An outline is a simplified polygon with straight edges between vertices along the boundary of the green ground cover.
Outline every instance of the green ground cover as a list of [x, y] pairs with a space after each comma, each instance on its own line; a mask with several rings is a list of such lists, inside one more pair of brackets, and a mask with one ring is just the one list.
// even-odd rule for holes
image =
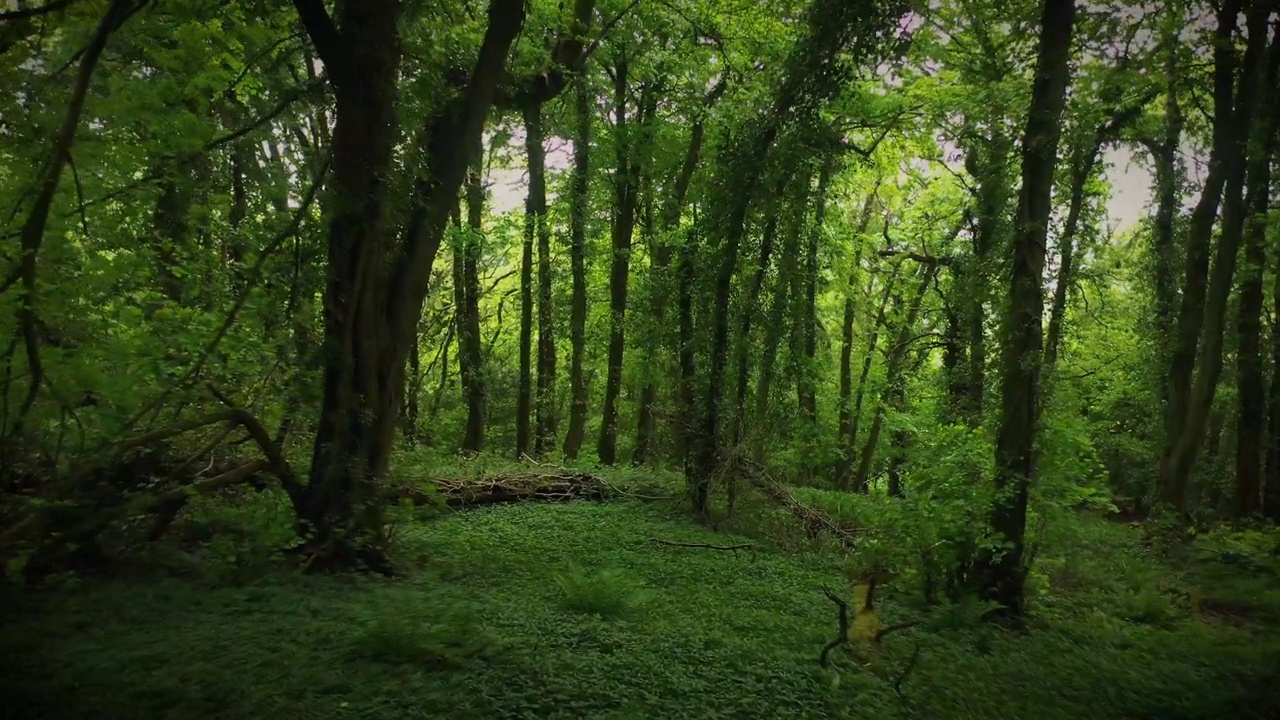
[[[1219, 718], [1275, 717], [1280, 650], [1275, 595], [1265, 589], [1266, 556], [1220, 542], [1176, 569], [1145, 556], [1134, 529], [1084, 517], [1080, 543], [1046, 559], [1053, 588], [1043, 594], [1026, 633], [1008, 632], [974, 620], [962, 605], [928, 609], [906, 583], [883, 589], [878, 610], [885, 621], [925, 618], [923, 627], [886, 638], [883, 662], [871, 667], [857, 650], [842, 651], [829, 671], [817, 665], [818, 650], [835, 635], [835, 612], [820, 588], [840, 586], [839, 561], [830, 554], [783, 552], [764, 540], [758, 554], [659, 545], [651, 539], [726, 544], [726, 536], [692, 526], [654, 503], [521, 504], [471, 511], [428, 522], [404, 514], [398, 526], [402, 565], [419, 568], [394, 581], [349, 577], [312, 577], [267, 570], [204, 576], [83, 581], [35, 595], [11, 593], [2, 638], [6, 718], [506, 718], [539, 717], [647, 718]], [[917, 662], [896, 693], [893, 684], [919, 647]]]

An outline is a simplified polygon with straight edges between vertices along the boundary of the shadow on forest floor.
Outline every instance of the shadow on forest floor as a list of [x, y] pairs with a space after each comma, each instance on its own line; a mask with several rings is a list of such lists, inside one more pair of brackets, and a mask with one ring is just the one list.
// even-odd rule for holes
[[[818, 553], [783, 553], [763, 546], [759, 555], [657, 545], [650, 538], [725, 544], [726, 538], [672, 517], [657, 505], [617, 502], [491, 507], [425, 523], [403, 518], [398, 530], [406, 564], [421, 568], [396, 581], [347, 577], [300, 577], [281, 571], [250, 577], [85, 581], [37, 594], [10, 594], [0, 632], [0, 703], [5, 718], [115, 719], [382, 718], [897, 718], [1280, 718], [1280, 579], [1228, 547], [1174, 570], [1141, 554], [1134, 529], [1085, 518], [1078, 545], [1045, 557], [1053, 588], [1040, 598], [1029, 634], [1011, 634], [974, 622], [945, 621], [887, 639], [882, 668], [863, 667], [854, 652], [839, 654], [833, 672], [818, 667], [817, 652], [834, 635], [835, 615], [820, 589], [837, 583], [839, 559]], [[925, 616], [909, 588], [889, 587], [879, 599], [885, 622]], [[919, 642], [919, 662], [896, 695], [892, 680]], [[1210, 591], [1177, 592], [1193, 580]], [[1245, 601], [1224, 603], [1226, 586]]]

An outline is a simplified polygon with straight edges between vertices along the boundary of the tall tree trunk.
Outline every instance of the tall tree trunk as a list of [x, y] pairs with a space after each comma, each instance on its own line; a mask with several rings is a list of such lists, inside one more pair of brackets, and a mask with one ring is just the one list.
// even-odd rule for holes
[[[1232, 99], [1230, 87], [1221, 118], [1228, 124], [1221, 149], [1216, 143], [1211, 156], [1220, 155], [1224, 178], [1222, 226], [1201, 310], [1202, 320], [1194, 324], [1200, 333], [1198, 355], [1192, 354], [1191, 370], [1197, 370], [1194, 383], [1177, 406], [1181, 407], [1179, 433], [1168, 439], [1160, 467], [1165, 501], [1181, 514], [1186, 512], [1190, 474], [1201, 446], [1223, 364], [1222, 351], [1224, 327], [1246, 215], [1244, 192], [1246, 173], [1245, 144], [1252, 131], [1257, 88], [1264, 65], [1271, 67], [1280, 55], [1266, 49], [1267, 21], [1271, 6], [1251, 5], [1247, 8], [1249, 40], [1244, 59], [1238, 91]], [[1197, 240], [1195, 234], [1197, 217], [1193, 215], [1189, 245]], [[1180, 333], [1178, 350], [1185, 351], [1184, 339], [1196, 340], [1193, 334], [1183, 337]], [[1236, 11], [1230, 8], [1237, 0], [1224, 0], [1223, 13]], [[1234, 25], [1235, 18], [1219, 17], [1220, 24]], [[1192, 292], [1188, 286], [1184, 290], [1184, 311], [1186, 296]]]
[[[639, 155], [640, 133], [645, 131], [642, 120], [639, 130], [629, 129], [627, 121], [628, 65], [625, 58], [618, 58], [615, 69], [615, 122], [614, 126], [616, 161], [614, 176], [614, 205], [611, 233], [612, 259], [610, 275], [610, 336], [606, 386], [600, 436], [597, 451], [600, 462], [605, 465], [615, 464], [617, 457], [618, 401], [621, 392], [625, 343], [625, 314], [627, 302], [631, 246], [636, 217], [640, 161]], [[641, 115], [649, 113], [648, 107], [641, 107]], [[646, 87], [645, 97], [653, 97]]]
[[589, 206], [590, 135], [592, 114], [591, 97], [585, 80], [579, 77], [574, 90], [574, 118], [575, 128], [572, 175], [570, 193], [570, 258], [572, 277], [570, 332], [571, 347], [570, 374], [571, 396], [569, 422], [563, 450], [566, 459], [572, 460], [578, 457], [585, 435], [588, 394], [584, 375], [585, 333], [587, 314], [586, 225]]
[[727, 145], [717, 193], [720, 202], [710, 224], [719, 247], [714, 282], [710, 316], [706, 404], [697, 433], [688, 479], [695, 511], [703, 520], [709, 520], [709, 485], [718, 461], [723, 384], [728, 354], [729, 315], [727, 299], [731, 293], [746, 217], [771, 150], [785, 120], [794, 114], [814, 111], [829, 100], [849, 79], [833, 60], [851, 48], [864, 53], [875, 43], [855, 44], [855, 40], [868, 38], [898, 22], [901, 6], [895, 3], [848, 3], [843, 0], [816, 0], [808, 11], [808, 35], [794, 47], [787, 64], [789, 69], [767, 113], [739, 135], [740, 139]]
[[1181, 299], [1177, 313], [1167, 375], [1168, 418], [1165, 445], [1159, 461], [1159, 493], [1162, 500], [1178, 509], [1183, 505], [1185, 489], [1174, 479], [1172, 454], [1181, 437], [1186, 421], [1207, 293], [1212, 232], [1226, 181], [1228, 159], [1235, 144], [1231, 136], [1233, 113], [1233, 98], [1237, 61], [1233, 39], [1241, 6], [1240, 0], [1225, 0], [1217, 14], [1218, 24], [1214, 39], [1214, 118], [1213, 139], [1208, 168], [1199, 199], [1191, 215], [1185, 243], [1185, 265]]
[[[876, 203], [880, 179], [865, 200], [852, 241], [856, 245], [849, 273], [843, 308], [840, 362], [839, 371], [838, 431], [837, 437], [841, 440], [849, 436], [853, 424], [852, 405], [852, 358], [857, 305], [855, 301], [861, 267], [861, 261], [864, 244], [864, 236], [870, 224]], [[842, 452], [834, 470], [835, 484], [837, 488], [847, 488], [853, 459], [848, 453]]]
[[827, 155], [822, 162], [818, 179], [814, 218], [806, 246], [804, 282], [803, 363], [801, 402], [802, 416], [811, 427], [817, 424], [816, 380], [817, 340], [817, 295], [819, 275], [819, 251], [820, 239], [824, 233], [828, 191], [835, 164], [835, 155]]
[[535, 456], [542, 457], [555, 446], [556, 424], [555, 380], [556, 358], [552, 296], [551, 234], [547, 213], [545, 152], [543, 147], [544, 137], [540, 104], [534, 104], [525, 111], [527, 137], [526, 141], [530, 159], [529, 172], [530, 211], [535, 220], [537, 242], [538, 324], [536, 397], [535, 408]]
[[732, 429], [730, 433], [730, 442], [737, 444], [744, 440], [747, 423], [746, 406], [750, 375], [750, 352], [752, 348], [752, 327], [772, 259], [773, 247], [776, 238], [778, 222], [778, 211], [774, 208], [769, 213], [764, 225], [756, 269], [746, 296], [742, 304], [739, 332], [736, 339], [735, 358], [737, 377]]
[[[1264, 299], [1263, 278], [1266, 261], [1267, 214], [1270, 199], [1271, 165], [1276, 145], [1277, 119], [1276, 60], [1267, 62], [1258, 97], [1258, 112], [1247, 148], [1246, 226], [1244, 232], [1244, 264], [1239, 297], [1237, 327], [1237, 387], [1238, 409], [1236, 429], [1236, 494], [1235, 513], [1238, 518], [1261, 513], [1263, 478], [1263, 436], [1266, 413], [1264, 372], [1261, 351], [1261, 315]], [[1273, 42], [1268, 52], [1273, 56], [1280, 54], [1280, 43]]]
[[467, 411], [461, 448], [464, 452], [477, 453], [484, 449], [486, 426], [486, 401], [479, 307], [479, 276], [478, 267], [481, 254], [483, 209], [485, 192], [482, 181], [482, 160], [478, 151], [476, 158], [469, 169], [466, 181], [467, 226], [469, 231], [464, 234], [454, 253], [455, 277], [455, 297], [459, 348], [458, 359], [464, 403]]
[[1155, 296], [1155, 321], [1156, 357], [1162, 368], [1160, 379], [1160, 396], [1166, 437], [1172, 436], [1174, 425], [1170, 393], [1171, 381], [1169, 374], [1175, 329], [1177, 286], [1175, 275], [1175, 226], [1180, 203], [1183, 174], [1179, 152], [1184, 124], [1179, 98], [1178, 34], [1181, 30], [1181, 23], [1172, 23], [1163, 35], [1166, 48], [1164, 67], [1166, 80], [1163, 134], [1160, 139], [1146, 143], [1155, 165], [1157, 205], [1152, 236], [1152, 280]]
[[389, 572], [380, 484], [387, 471], [408, 355], [413, 345], [435, 253], [496, 91], [512, 41], [524, 22], [523, 0], [491, 0], [489, 23], [467, 88], [428, 124], [428, 174], [420, 179], [407, 232], [398, 246], [387, 239], [388, 182], [397, 138], [395, 109], [400, 59], [397, 26], [401, 5], [397, 0], [374, 0], [341, 4], [336, 25], [320, 0], [294, 0], [294, 5], [325, 67], [336, 96], [336, 119], [332, 142], [332, 189], [326, 214], [330, 218], [328, 278], [324, 308], [324, 392], [309, 481], [305, 491], [291, 493], [312, 554], [311, 567], [362, 567]]
[[534, 298], [533, 283], [534, 249], [537, 231], [537, 214], [534, 208], [533, 169], [533, 156], [541, 154], [541, 141], [536, 146], [529, 139], [528, 119], [526, 117], [526, 148], [529, 165], [530, 182], [526, 202], [520, 273], [521, 314], [519, 340], [519, 373], [517, 395], [516, 422], [517, 426], [516, 449], [517, 459], [529, 453], [532, 434], [531, 418], [533, 393], [532, 358], [534, 316]]
[[1280, 523], [1280, 252], [1276, 252], [1272, 293], [1271, 364], [1271, 379], [1268, 391], [1268, 435], [1266, 469], [1266, 477], [1264, 487], [1263, 513], [1270, 520]]
[[991, 514], [991, 527], [1005, 542], [999, 553], [988, 551], [978, 556], [975, 568], [983, 598], [999, 603], [1009, 614], [1020, 615], [1024, 606], [1025, 571], [1023, 561], [1027, 505], [1030, 484], [1035, 474], [1035, 441], [1038, 413], [1040, 360], [1042, 349], [1043, 282], [1044, 260], [1057, 149], [1061, 132], [1061, 119], [1070, 72], [1070, 46], [1076, 15], [1075, 0], [1044, 0], [1037, 66], [1029, 113], [1022, 145], [1022, 180], [1016, 220], [1012, 279], [1003, 358], [1002, 407], [996, 450], [996, 476], [997, 498]]
[[1008, 166], [1012, 152], [1012, 142], [1001, 127], [993, 127], [991, 140], [981, 139], [982, 146], [966, 149], [966, 169], [977, 181], [975, 223], [972, 253], [963, 266], [965, 278], [964, 296], [967, 301], [964, 316], [967, 332], [968, 379], [966, 384], [969, 394], [965, 414], [970, 428], [982, 425], [985, 403], [987, 352], [986, 331], [986, 305], [990, 294], [992, 255], [1002, 239], [1009, 193]]
[[[703, 118], [699, 116], [694, 122], [683, 162], [675, 179], [673, 191], [667, 194], [662, 207], [658, 237], [649, 239], [655, 244], [651, 256], [651, 272], [650, 309], [653, 325], [665, 333], [667, 301], [672, 284], [668, 279], [673, 249], [690, 184], [700, 159], [705, 134]], [[658, 395], [656, 380], [650, 375], [646, 379], [640, 398], [636, 440], [633, 461], [638, 464], [647, 461], [653, 440], [655, 425], [655, 406]], [[727, 86], [720, 82], [705, 98], [704, 105], [709, 106], [722, 94]], [[650, 370], [655, 371], [656, 347], [649, 349]], [[676, 355], [680, 356], [683, 341], [676, 340]], [[686, 288], [677, 288], [679, 296], [683, 299]], [[683, 427], [676, 436], [683, 439], [685, 432]], [[684, 378], [678, 366], [678, 377]]]
[[[756, 399], [753, 420], [760, 428], [770, 428], [770, 402], [774, 380], [777, 374], [777, 360], [785, 332], [793, 327], [794, 323], [788, 321], [795, 315], [796, 261], [800, 251], [799, 235], [803, 227], [803, 200], [786, 199], [785, 195], [779, 195], [790, 205], [779, 209], [779, 213], [785, 212], [789, 213], [786, 226], [781, 230], [783, 238], [774, 276], [770, 308], [765, 329], [764, 345], [759, 373], [756, 383]], [[767, 438], [761, 435], [755, 444], [757, 457], [763, 453]]]

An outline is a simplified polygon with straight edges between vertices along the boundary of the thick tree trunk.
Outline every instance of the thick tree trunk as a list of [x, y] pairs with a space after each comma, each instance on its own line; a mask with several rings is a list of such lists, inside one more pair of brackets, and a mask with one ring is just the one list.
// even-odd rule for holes
[[[400, 62], [397, 25], [400, 3], [386, 0], [346, 6], [340, 18], [341, 36], [320, 6], [322, 31], [307, 25], [323, 58], [339, 64], [330, 70], [337, 100], [332, 152], [328, 275], [323, 316], [327, 351], [323, 364], [324, 394], [315, 442], [307, 502], [299, 514], [316, 544], [315, 553], [335, 566], [387, 570], [382, 500], [378, 497], [380, 480], [387, 472], [408, 347], [400, 350], [401, 363], [391, 360], [397, 352], [381, 329], [381, 302], [387, 291], [386, 278], [379, 273], [381, 247], [386, 243], [388, 188], [386, 181], [394, 153], [396, 82]], [[324, 42], [341, 42], [344, 58], [326, 57]], [[356, 81], [353, 69], [343, 70], [347, 63], [360, 63], [361, 82]]]
[[[602, 465], [613, 465], [617, 459], [618, 403], [622, 385], [625, 344], [625, 315], [628, 297], [629, 263], [636, 217], [641, 159], [639, 149], [641, 142], [640, 134], [646, 130], [643, 118], [637, 131], [627, 126], [628, 65], [625, 58], [619, 58], [614, 71], [615, 111], [614, 135], [616, 156], [614, 179], [614, 203], [611, 233], [612, 260], [610, 274], [610, 334], [606, 386], [597, 456]], [[649, 114], [648, 100], [642, 100], [641, 115]], [[646, 87], [645, 97], [651, 99], [652, 95]]]
[[587, 316], [586, 227], [589, 204], [590, 135], [592, 114], [590, 94], [584, 80], [579, 79], [574, 90], [574, 116], [575, 128], [572, 177], [570, 192], [570, 257], [572, 280], [570, 331], [571, 350], [570, 369], [571, 396], [569, 422], [563, 450], [566, 459], [572, 460], [578, 457], [585, 435], [585, 426], [588, 407], [588, 393], [584, 375], [585, 333]]
[[[1186, 513], [1190, 474], [1201, 446], [1223, 364], [1222, 349], [1224, 328], [1237, 261], [1238, 250], [1242, 241], [1246, 211], [1244, 193], [1246, 174], [1245, 143], [1253, 131], [1256, 93], [1263, 66], [1273, 66], [1280, 54], [1264, 50], [1269, 7], [1251, 6], [1247, 10], [1250, 37], [1243, 64], [1239, 87], [1234, 99], [1228, 98], [1221, 117], [1227, 127], [1221, 148], [1216, 143], [1211, 156], [1220, 156], [1224, 181], [1222, 226], [1207, 287], [1203, 293], [1202, 320], [1194, 324], [1200, 333], [1198, 356], [1192, 353], [1189, 370], [1196, 370], [1194, 385], [1190, 385], [1182, 401], [1173, 404], [1182, 409], [1178, 435], [1168, 439], [1160, 467], [1164, 501], [1180, 513]], [[1195, 339], [1194, 335], [1179, 335], [1179, 352], [1187, 349], [1182, 341]], [[1196, 241], [1196, 218], [1193, 214], [1189, 245]], [[1223, 12], [1236, 12], [1230, 8], [1236, 0], [1224, 0]], [[1220, 17], [1219, 23], [1234, 25], [1235, 20]], [[1192, 290], [1184, 286], [1184, 311], [1186, 297]]]
[[974, 565], [982, 598], [999, 603], [1009, 614], [1020, 615], [1024, 606], [1025, 569], [1023, 563], [1028, 492], [1035, 473], [1035, 443], [1039, 393], [1039, 366], [1042, 352], [1043, 270], [1056, 156], [1061, 130], [1061, 119], [1069, 77], [1070, 46], [1076, 15], [1075, 0], [1044, 0], [1037, 66], [1028, 118], [1022, 144], [1022, 182], [1016, 219], [1012, 280], [1005, 346], [1003, 351], [1002, 408], [996, 451], [996, 476], [997, 498], [991, 514], [991, 527], [1005, 541], [1000, 551], [981, 554]]
[[[1270, 197], [1271, 164], [1276, 144], [1277, 120], [1276, 63], [1272, 60], [1267, 63], [1258, 96], [1258, 112], [1247, 148], [1247, 183], [1245, 204], [1244, 263], [1238, 305], [1237, 328], [1237, 373], [1236, 476], [1235, 516], [1240, 518], [1261, 513], [1263, 506], [1263, 437], [1266, 414], [1265, 385], [1261, 345], [1261, 315], [1264, 299], [1263, 278], [1266, 261], [1267, 220]], [[1269, 52], [1273, 57], [1280, 53], [1280, 43], [1273, 42]]]
[[1280, 523], [1280, 253], [1276, 254], [1272, 294], [1271, 363], [1271, 379], [1268, 391], [1268, 432], [1266, 470], [1266, 477], [1264, 485], [1263, 513], [1270, 520]]
[[450, 210], [454, 206], [472, 148], [477, 144], [512, 42], [523, 22], [523, 0], [492, 0], [489, 10], [489, 24], [467, 89], [429, 124], [429, 176], [421, 181], [407, 232], [393, 259], [388, 257], [387, 218], [389, 180], [397, 136], [396, 99], [400, 59], [397, 25], [401, 3], [396, 0], [372, 0], [342, 4], [336, 26], [320, 0], [295, 0], [294, 4], [327, 70], [337, 98], [332, 148], [333, 185], [326, 214], [330, 218], [328, 278], [324, 309], [324, 392], [308, 487], [294, 500], [312, 555], [311, 567], [360, 567], [389, 572], [380, 484], [387, 471], [408, 354], [412, 349], [433, 260]]

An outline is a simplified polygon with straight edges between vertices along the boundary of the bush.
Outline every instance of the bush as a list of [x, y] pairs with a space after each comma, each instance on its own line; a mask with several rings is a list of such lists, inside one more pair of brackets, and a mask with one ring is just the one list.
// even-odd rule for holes
[[609, 568], [588, 571], [574, 564], [568, 571], [557, 576], [556, 583], [563, 595], [562, 603], [567, 610], [584, 614], [595, 615], [604, 619], [619, 619], [634, 616], [647, 602], [649, 595], [642, 582], [619, 569]]

